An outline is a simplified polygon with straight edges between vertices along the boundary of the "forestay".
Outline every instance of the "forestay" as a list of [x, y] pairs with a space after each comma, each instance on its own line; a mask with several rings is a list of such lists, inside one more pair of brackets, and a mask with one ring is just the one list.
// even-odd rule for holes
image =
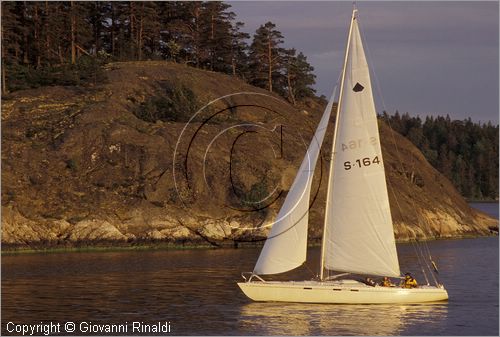
[[358, 28], [357, 18], [353, 17], [351, 42], [348, 51], [343, 94], [334, 147], [333, 162], [334, 167], [331, 172], [325, 220], [324, 264], [327, 269], [352, 273], [391, 276], [395, 277], [400, 275], [387, 190], [376, 115], [373, 99], [368, 66], [365, 56]]
[[306, 259], [308, 219], [310, 194], [313, 175], [323, 139], [327, 128], [334, 100], [334, 96], [332, 95], [319, 124], [298, 172], [273, 225], [254, 269], [254, 273], [262, 275], [267, 274], [275, 274], [285, 272], [300, 266]]

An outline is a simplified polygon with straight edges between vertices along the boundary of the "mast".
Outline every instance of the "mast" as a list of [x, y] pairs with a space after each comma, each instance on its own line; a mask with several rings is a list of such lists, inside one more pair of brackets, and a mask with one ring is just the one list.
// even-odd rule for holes
[[[345, 76], [348, 59], [351, 40], [352, 31], [353, 23], [356, 18], [355, 18], [357, 10], [354, 6], [352, 14], [349, 30], [343, 67], [342, 73], [341, 84], [339, 95], [339, 100], [337, 106], [336, 113], [336, 117], [333, 140], [332, 145], [331, 158], [329, 172], [329, 177], [328, 182], [333, 184], [332, 180], [333, 174], [333, 167], [335, 152], [335, 148], [338, 129], [339, 121], [339, 117], [341, 109], [344, 87]], [[324, 257], [326, 240], [325, 239], [326, 227], [328, 220], [329, 213], [325, 207], [325, 217], [324, 222], [322, 243], [320, 261], [320, 280], [323, 281], [324, 279]], [[325, 205], [329, 205], [328, 204], [330, 197], [330, 189], [327, 190], [327, 196]]]

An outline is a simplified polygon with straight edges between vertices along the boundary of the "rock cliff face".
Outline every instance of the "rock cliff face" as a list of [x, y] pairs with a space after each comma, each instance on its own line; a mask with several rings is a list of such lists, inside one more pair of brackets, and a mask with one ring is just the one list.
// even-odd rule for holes
[[[143, 242], [164, 242], [178, 244], [227, 244], [262, 240], [285, 197], [322, 113], [322, 107], [312, 101], [298, 110], [278, 97], [228, 76], [163, 62], [112, 63], [106, 68], [107, 81], [93, 88], [49, 87], [13, 93], [2, 100], [2, 242], [5, 247], [42, 247], [108, 244], [131, 245]], [[422, 155], [411, 143], [382, 124], [381, 135], [396, 237], [400, 239], [449, 237], [488, 234], [491, 226], [498, 226], [498, 221], [471, 209], [447, 180], [429, 165]], [[315, 176], [310, 217], [310, 239], [320, 239], [329, 159], [323, 154]], [[324, 149], [331, 148], [332, 121], [327, 134]], [[163, 111], [173, 111], [162, 121], [155, 119]]]

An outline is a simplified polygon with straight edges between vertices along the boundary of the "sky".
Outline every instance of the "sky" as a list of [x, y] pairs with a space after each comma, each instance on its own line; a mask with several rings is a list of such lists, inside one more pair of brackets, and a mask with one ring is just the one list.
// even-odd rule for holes
[[[499, 3], [495, 1], [482, 2], [476, 1], [421, 1], [417, 2], [401, 1], [359, 1], [355, 4], [359, 11], [359, 23], [369, 64], [371, 68], [372, 84], [377, 112], [385, 110], [392, 114], [397, 110], [401, 113], [408, 112], [411, 116], [444, 115], [449, 114], [452, 119], [470, 118], [474, 121], [499, 123]], [[284, 36], [284, 48], [294, 48], [303, 52], [315, 69], [317, 93], [329, 97], [341, 72], [350, 19], [353, 5], [351, 1], [230, 1], [231, 9], [245, 25], [242, 30], [252, 35], [257, 28], [268, 21], [275, 23]]]

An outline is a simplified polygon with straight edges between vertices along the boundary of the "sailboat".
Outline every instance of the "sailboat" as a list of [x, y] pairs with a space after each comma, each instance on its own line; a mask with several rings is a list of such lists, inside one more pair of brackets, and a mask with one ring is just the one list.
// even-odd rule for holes
[[[319, 277], [313, 280], [299, 281], [265, 281], [264, 275], [280, 274], [299, 267], [306, 261], [309, 200], [313, 175], [332, 110], [335, 94], [330, 98], [304, 159], [266, 240], [253, 272], [241, 274], [245, 281], [237, 284], [246, 296], [255, 301], [267, 301], [317, 303], [416, 303], [448, 300], [447, 291], [441, 283], [422, 285], [414, 288], [371, 286], [359, 280], [359, 275], [379, 276], [401, 278], [388, 195], [376, 113], [373, 98], [369, 71], [358, 26], [358, 10], [353, 8], [348, 36], [341, 81], [332, 149], [332, 158], [329, 172]], [[339, 273], [330, 277], [332, 271]]]

